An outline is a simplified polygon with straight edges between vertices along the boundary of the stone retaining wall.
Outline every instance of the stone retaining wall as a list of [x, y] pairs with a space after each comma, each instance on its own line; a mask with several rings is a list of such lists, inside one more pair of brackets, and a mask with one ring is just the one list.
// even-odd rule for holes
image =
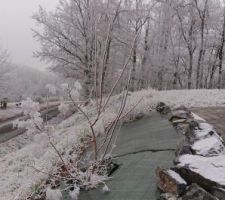
[[186, 108], [182, 107], [172, 110], [166, 105], [163, 103], [159, 103], [157, 107], [157, 111], [170, 120], [173, 125], [178, 132], [183, 135], [183, 140], [177, 148], [176, 154], [176, 158], [174, 161], [174, 166], [169, 169], [156, 168], [156, 175], [158, 179], [158, 187], [162, 193], [160, 200], [225, 200], [225, 151], [224, 142], [211, 125], [207, 123], [201, 118], [194, 114]]

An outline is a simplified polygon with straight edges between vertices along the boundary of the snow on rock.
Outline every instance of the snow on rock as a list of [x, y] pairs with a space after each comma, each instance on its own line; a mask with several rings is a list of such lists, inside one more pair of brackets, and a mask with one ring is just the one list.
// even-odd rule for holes
[[[184, 176], [188, 179], [191, 179], [188, 181], [193, 181], [205, 187], [205, 188], [209, 187], [210, 188], [218, 184], [225, 187], [225, 148], [223, 144], [223, 139], [217, 134], [212, 125], [208, 124], [202, 120], [199, 123], [199, 129], [194, 130], [195, 140], [191, 147], [194, 151], [194, 155], [189, 154], [183, 155], [178, 158], [178, 164], [177, 166], [180, 174]], [[198, 115], [194, 115], [194, 120], [199, 119]]]
[[158, 188], [165, 193], [171, 193], [179, 195], [183, 193], [187, 185], [186, 181], [182, 179], [182, 177], [174, 171], [172, 170], [163, 169], [159, 167], [158, 166], [156, 170], [157, 184]]
[[206, 138], [195, 142], [192, 146], [192, 148], [195, 152], [196, 154], [206, 156], [211, 156], [218, 155], [220, 153], [224, 153], [224, 146], [221, 141], [218, 137], [213, 136], [211, 137]]
[[190, 170], [195, 172], [199, 174], [203, 177], [207, 179], [211, 180], [221, 185], [225, 186], [225, 155], [220, 155], [212, 157], [205, 157], [197, 155], [184, 155], [180, 157], [179, 158], [179, 162], [178, 167], [188, 167]]
[[205, 120], [196, 114], [195, 113], [191, 113], [194, 119], [197, 121], [205, 122]]
[[186, 184], [184, 185], [188, 184], [186, 182], [179, 174], [172, 170], [167, 170], [167, 172], [172, 178], [176, 180], [177, 183], [182, 184]]
[[[225, 153], [225, 148], [223, 144], [223, 139], [217, 134], [212, 125], [209, 124], [205, 122], [200, 122], [199, 125], [199, 129], [195, 130], [194, 133], [196, 140], [192, 146], [193, 151], [194, 149], [195, 154], [205, 156], [214, 156], [216, 155]], [[195, 120], [199, 119], [199, 116], [197, 115], [193, 115]]]
[[211, 135], [214, 135], [215, 133], [216, 132], [212, 129], [208, 130], [210, 129], [197, 129], [199, 130], [195, 130], [194, 134], [197, 140], [198, 139], [202, 139], [207, 137]]

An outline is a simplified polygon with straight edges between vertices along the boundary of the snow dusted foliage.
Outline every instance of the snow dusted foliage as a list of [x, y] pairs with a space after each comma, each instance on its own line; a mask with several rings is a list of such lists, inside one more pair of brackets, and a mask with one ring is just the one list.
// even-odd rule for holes
[[82, 86], [79, 81], [76, 81], [74, 84], [74, 86], [75, 90], [80, 91], [82, 90]]
[[31, 101], [33, 100], [30, 98], [28, 98], [24, 101], [22, 101], [21, 106], [22, 110], [25, 115], [27, 115], [31, 116], [38, 112], [39, 112], [40, 108], [40, 106], [38, 102]]
[[69, 99], [74, 101], [76, 101], [74, 102], [79, 101], [80, 97], [80, 92], [81, 94], [82, 87], [79, 81], [74, 82], [76, 83], [71, 84], [65, 83], [61, 84], [60, 90], [61, 89], [62, 91], [64, 96], [68, 96], [69, 94]]
[[22, 101], [21, 106], [22, 110], [24, 114], [24, 115], [28, 117], [28, 119], [23, 121], [24, 120], [16, 120], [14, 123], [14, 127], [22, 128], [27, 129], [29, 133], [32, 133], [37, 131], [41, 132], [43, 128], [43, 120], [39, 111], [40, 109], [39, 103], [33, 101], [29, 98], [28, 98], [24, 101]]
[[92, 174], [94, 173], [90, 174], [90, 181], [86, 183], [89, 185], [89, 188], [94, 188], [101, 183], [103, 183], [104, 185], [104, 183], [108, 178], [109, 177], [99, 175], [97, 174]]
[[55, 86], [51, 84], [47, 84], [46, 87], [47, 88], [49, 93], [53, 95], [56, 95], [57, 90]]
[[70, 92], [71, 95], [71, 99], [72, 97], [73, 101], [79, 101], [80, 99], [80, 95], [82, 88], [82, 87], [79, 81], [77, 81], [74, 83], [74, 86], [71, 90], [71, 94]]
[[47, 134], [45, 133], [40, 133], [36, 135], [35, 134], [33, 141], [34, 141], [33, 145], [30, 146], [31, 154], [36, 158], [40, 158], [44, 153], [45, 149], [49, 144], [49, 139]]
[[71, 91], [71, 96], [72, 100], [76, 102], [77, 100], [78, 102], [80, 98], [80, 94], [79, 91], [74, 89], [74, 90]]
[[64, 103], [66, 102], [60, 102], [62, 103], [58, 106], [58, 110], [65, 116], [68, 112], [70, 108], [69, 109], [69, 104]]
[[78, 197], [80, 193], [80, 188], [75, 185], [73, 190], [69, 192], [69, 196], [70, 196], [72, 200], [78, 200]]
[[46, 200], [62, 200], [62, 195], [61, 191], [57, 189], [58, 190], [55, 190], [48, 188], [46, 192]]
[[61, 89], [64, 91], [66, 91], [69, 87], [68, 83], [62, 83], [61, 85]]

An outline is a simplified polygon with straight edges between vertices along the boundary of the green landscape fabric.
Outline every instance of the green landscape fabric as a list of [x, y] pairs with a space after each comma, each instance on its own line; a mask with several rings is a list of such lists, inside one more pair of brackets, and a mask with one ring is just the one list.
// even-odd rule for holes
[[119, 156], [115, 160], [120, 166], [118, 170], [113, 174], [112, 178], [107, 183], [108, 187], [112, 190], [108, 193], [103, 193], [102, 187], [88, 192], [81, 192], [79, 200], [153, 200], [158, 198], [159, 194], [156, 185], [155, 170], [157, 166], [166, 167], [172, 166], [174, 157], [174, 149], [176, 149], [180, 137], [167, 120], [162, 118], [158, 113], [151, 113], [149, 116], [134, 122], [124, 124], [120, 132], [114, 152], [114, 157]]

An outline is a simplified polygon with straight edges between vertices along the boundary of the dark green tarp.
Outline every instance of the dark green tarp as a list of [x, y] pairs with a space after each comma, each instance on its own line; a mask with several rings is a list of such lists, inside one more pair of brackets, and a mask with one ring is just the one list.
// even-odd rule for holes
[[155, 170], [157, 166], [166, 167], [172, 166], [174, 157], [174, 149], [176, 149], [180, 137], [167, 120], [162, 118], [158, 113], [151, 113], [149, 116], [135, 122], [124, 124], [120, 132], [115, 149], [113, 153], [116, 156], [120, 156], [115, 160], [120, 166], [118, 170], [113, 175], [112, 179], [107, 182], [107, 184], [111, 190], [109, 194], [104, 194], [101, 187], [95, 190], [87, 192], [81, 192], [79, 200], [153, 200], [157, 199], [158, 195], [155, 176]]

